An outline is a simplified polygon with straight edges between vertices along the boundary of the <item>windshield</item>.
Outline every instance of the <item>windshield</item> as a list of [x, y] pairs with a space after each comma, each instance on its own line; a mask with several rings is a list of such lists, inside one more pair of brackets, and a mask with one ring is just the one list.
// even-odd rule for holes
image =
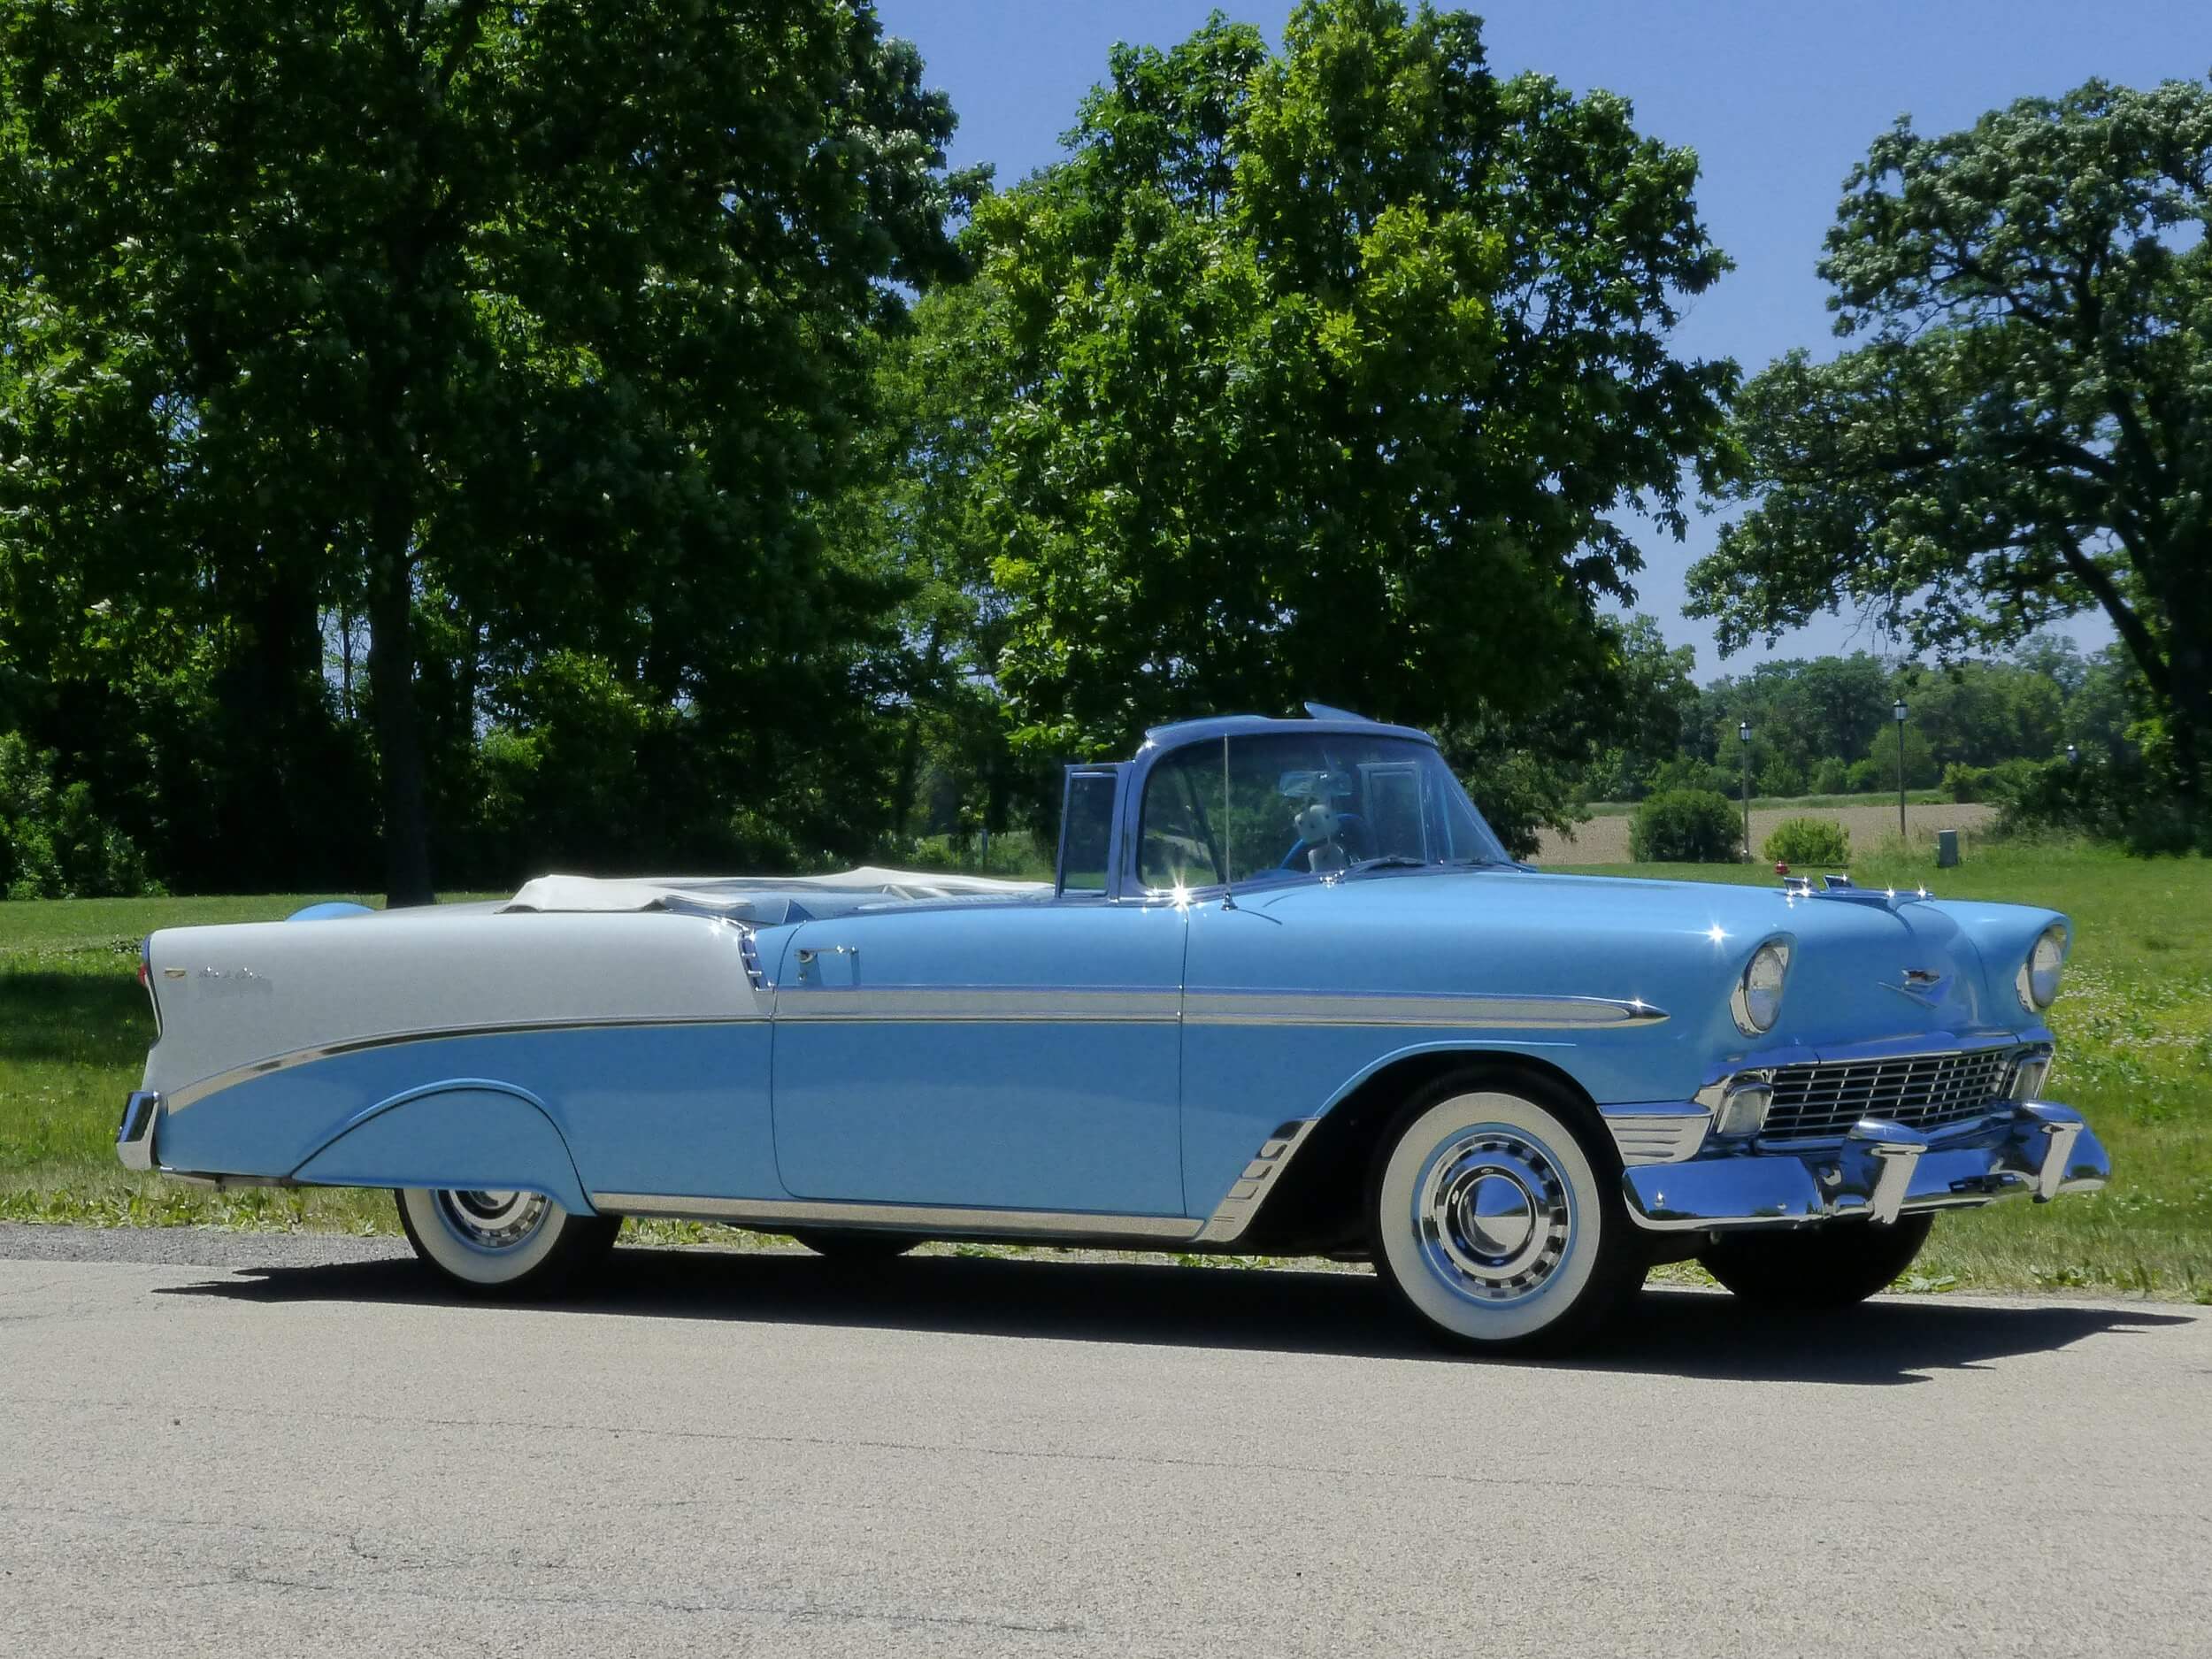
[[1142, 809], [1140, 877], [1155, 890], [1199, 887], [1266, 878], [1337, 874], [1380, 864], [1433, 865], [1508, 863], [1508, 856], [1434, 748], [1403, 738], [1334, 733], [1270, 733], [1221, 741], [1197, 742], [1164, 757], [1149, 772]]

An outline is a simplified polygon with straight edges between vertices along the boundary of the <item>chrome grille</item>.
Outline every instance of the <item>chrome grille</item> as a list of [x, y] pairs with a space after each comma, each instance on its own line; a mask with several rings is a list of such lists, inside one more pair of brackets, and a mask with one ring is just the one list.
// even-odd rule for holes
[[1919, 1129], [1932, 1129], [1983, 1116], [2010, 1092], [2020, 1049], [1996, 1049], [1900, 1056], [1876, 1061], [1805, 1064], [1778, 1068], [1772, 1074], [1773, 1096], [1763, 1133], [1770, 1141], [1840, 1138], [1862, 1118], [1881, 1118]]

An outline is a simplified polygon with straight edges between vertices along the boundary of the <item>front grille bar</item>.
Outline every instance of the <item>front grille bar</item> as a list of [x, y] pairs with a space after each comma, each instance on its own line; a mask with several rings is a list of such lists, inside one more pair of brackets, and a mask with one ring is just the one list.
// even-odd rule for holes
[[1771, 1073], [1773, 1094], [1762, 1134], [1768, 1141], [1840, 1139], [1862, 1118], [1873, 1118], [1925, 1131], [1982, 1117], [2010, 1094], [2023, 1048], [1993, 1048], [1972, 1051], [1899, 1056], [1879, 1060], [1801, 1064], [1779, 1067]]

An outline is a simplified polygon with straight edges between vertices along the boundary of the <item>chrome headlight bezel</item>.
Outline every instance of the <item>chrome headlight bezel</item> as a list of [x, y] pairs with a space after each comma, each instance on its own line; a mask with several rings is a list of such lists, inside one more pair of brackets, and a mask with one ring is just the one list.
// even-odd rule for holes
[[2063, 924], [2054, 924], [2039, 933], [2016, 974], [2016, 989], [2024, 1008], [2032, 1014], [2041, 1014], [2055, 1002], [2059, 993], [2070, 941], [2070, 929]]
[[1773, 939], [1761, 945], [1749, 959], [1732, 994], [1731, 1010], [1738, 1029], [1747, 1037], [1760, 1037], [1770, 1031], [1778, 1020], [1786, 988], [1793, 948], [1787, 941]]

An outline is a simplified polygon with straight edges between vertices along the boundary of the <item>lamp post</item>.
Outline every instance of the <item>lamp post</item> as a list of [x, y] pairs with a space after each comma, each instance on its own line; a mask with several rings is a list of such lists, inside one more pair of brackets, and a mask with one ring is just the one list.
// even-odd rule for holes
[[1747, 720], [1740, 721], [1739, 731], [1741, 756], [1743, 833], [1746, 862], [1753, 858], [1750, 825], [1748, 749], [1751, 737], [1751, 729]]
[[2070, 742], [2066, 747], [2066, 757], [2070, 765], [2078, 765], [2081, 757], [2077, 744]]
[[1908, 704], [1901, 694], [1894, 702], [1893, 712], [1895, 722], [1898, 753], [1899, 821], [1901, 843], [1906, 839], [1906, 780], [1903, 741], [1904, 727], [1909, 713]]

